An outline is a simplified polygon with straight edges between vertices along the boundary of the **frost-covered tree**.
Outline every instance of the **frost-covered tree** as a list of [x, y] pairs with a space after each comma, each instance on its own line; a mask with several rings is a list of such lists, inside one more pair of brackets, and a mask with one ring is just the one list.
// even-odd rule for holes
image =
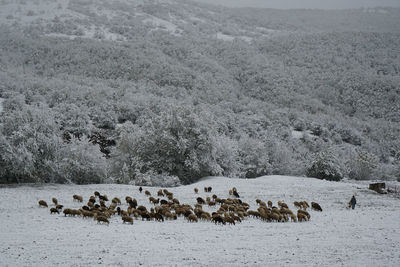
[[353, 158], [348, 162], [349, 178], [359, 180], [367, 180], [373, 178], [375, 174], [377, 166], [378, 166], [378, 161], [375, 155], [372, 154], [365, 151], [357, 151], [355, 157]]
[[310, 166], [307, 170], [307, 176], [316, 178], [329, 180], [334, 181], [338, 181], [342, 179], [343, 175], [341, 169], [335, 156], [332, 152], [328, 151], [324, 151], [316, 154], [314, 159]]

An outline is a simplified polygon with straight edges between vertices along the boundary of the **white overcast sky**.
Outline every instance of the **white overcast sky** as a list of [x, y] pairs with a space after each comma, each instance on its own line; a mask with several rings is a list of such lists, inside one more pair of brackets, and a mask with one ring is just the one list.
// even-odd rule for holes
[[297, 8], [301, 8], [328, 9], [336, 9], [359, 8], [384, 7], [400, 7], [400, 0], [195, 0], [195, 1], [207, 3], [223, 5], [233, 7], [252, 7], [273, 8], [284, 9]]

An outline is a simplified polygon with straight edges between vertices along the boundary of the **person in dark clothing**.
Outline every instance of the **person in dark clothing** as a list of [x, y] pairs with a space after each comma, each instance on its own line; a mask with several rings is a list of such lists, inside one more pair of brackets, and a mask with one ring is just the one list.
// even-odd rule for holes
[[350, 201], [350, 202], [352, 209], [354, 209], [356, 204], [356, 199], [354, 195], [353, 195]]

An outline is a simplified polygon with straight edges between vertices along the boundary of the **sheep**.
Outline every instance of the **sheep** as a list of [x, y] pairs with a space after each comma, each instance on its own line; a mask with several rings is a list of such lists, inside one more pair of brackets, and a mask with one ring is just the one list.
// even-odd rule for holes
[[133, 224], [133, 218], [129, 216], [122, 216], [123, 223], [125, 224], [126, 222], [130, 224]]
[[162, 215], [158, 213], [156, 213], [155, 212], [154, 217], [156, 221], [164, 222], [164, 219]]
[[57, 203], [58, 205], [58, 200], [57, 199], [53, 197], [52, 200], [52, 201], [56, 207]]
[[238, 198], [240, 198], [240, 197], [237, 191], [235, 190], [234, 189], [233, 194], [234, 196]]
[[92, 217], [94, 216], [94, 213], [90, 211], [84, 210], [80, 210], [81, 212], [81, 214], [83, 218]]
[[178, 204], [179, 206], [180, 203], [178, 199], [177, 198], [173, 198], [172, 201], [174, 204]]
[[47, 209], [48, 206], [46, 202], [47, 201], [41, 200], [37, 203], [39, 203], [39, 207], [46, 207]]
[[196, 194], [198, 194], [198, 188], [194, 188], [195, 195]]
[[56, 207], [56, 209], [60, 210], [63, 209], [63, 205], [59, 204], [57, 204]]
[[132, 199], [130, 196], [126, 196], [125, 199], [127, 204], [130, 204], [128, 203], [133, 200]]
[[163, 199], [161, 201], [160, 199], [160, 204], [163, 205], [167, 205], [168, 203], [168, 201]]
[[231, 224], [235, 225], [235, 223], [234, 219], [233, 219], [229, 216], [224, 216], [223, 219], [225, 222], [226, 223], [230, 224], [233, 225]]
[[273, 206], [272, 201], [268, 200], [267, 203], [269, 208], [272, 208], [272, 204]]
[[139, 210], [141, 212], [147, 212], [147, 208], [143, 206], [139, 206], [138, 208], [137, 206], [137, 210]]
[[303, 210], [306, 210], [309, 206], [307, 202], [305, 201], [301, 201], [300, 203], [302, 206]]
[[82, 206], [82, 208], [80, 209], [88, 211], [91, 209], [87, 206]]
[[321, 207], [318, 203], [312, 202], [311, 201], [311, 205], [312, 209], [319, 211], [323, 212], [322, 211], [322, 208]]
[[212, 187], [210, 185], [207, 189], [207, 192], [211, 192], [212, 191]]
[[205, 204], [205, 202], [203, 198], [199, 197], [196, 199], [198, 204]]
[[212, 197], [214, 200], [218, 198], [216, 194], [213, 194]]
[[225, 225], [226, 224], [222, 216], [218, 215], [219, 214], [214, 214], [212, 217], [212, 221], [216, 224], [221, 224]]
[[135, 209], [136, 209], [136, 208], [138, 204], [137, 205], [137, 200], [135, 199], [131, 199], [129, 203], [129, 206]]
[[198, 222], [198, 220], [195, 214], [189, 214], [191, 215], [187, 216], [187, 220], [190, 222]]
[[292, 214], [290, 214], [291, 219], [293, 222], [297, 222], [297, 218], [295, 214], [294, 216], [293, 212]]
[[288, 209], [288, 205], [286, 203], [279, 201], [278, 200], [278, 205], [279, 207]]
[[293, 205], [294, 203], [294, 205], [297, 209], [301, 209], [303, 207], [302, 204], [298, 203], [300, 202], [294, 201]]
[[157, 199], [156, 199], [153, 197], [149, 197], [150, 204], [151, 203], [155, 204], [153, 205], [159, 204], [160, 200], [159, 198]]
[[98, 215], [97, 217], [97, 213], [94, 217], [98, 224], [102, 222], [105, 223], [107, 223], [109, 225], [110, 222], [109, 222], [108, 218], [102, 215]]
[[151, 196], [151, 194], [148, 190], [144, 190], [146, 191], [144, 192], [146, 196]]
[[97, 191], [95, 191], [94, 193], [94, 197], [95, 196], [99, 197], [100, 195], [101, 194]]
[[306, 221], [307, 221], [307, 217], [303, 214], [302, 213], [298, 213], [297, 216], [299, 222]]
[[310, 220], [310, 215], [307, 211], [303, 210], [298, 210], [297, 215], [301, 214], [305, 216], [307, 219], [308, 220]]
[[230, 195], [234, 194], [233, 193], [232, 189], [231, 191], [230, 189], [228, 193], [230, 194], [228, 195]]
[[157, 193], [157, 196], [161, 196], [164, 197], [164, 193], [163, 193], [162, 189], [159, 189]]
[[101, 196], [100, 194], [99, 199], [104, 201], [108, 201], [108, 198], [106, 194], [102, 195]]
[[229, 215], [232, 219], [238, 222], [241, 222], [241, 220], [239, 216], [236, 216], [232, 211]]
[[139, 192], [142, 193], [143, 188], [140, 186], [139, 188]]
[[168, 199], [171, 200], [173, 200], [173, 193], [169, 192], [166, 193]]
[[114, 197], [112, 200], [112, 203], [114, 203], [118, 205], [121, 205], [121, 201], [118, 197]]
[[165, 216], [166, 219], [172, 220], [176, 220], [177, 218], [176, 214], [170, 213], [172, 212], [167, 211], [164, 216]]
[[209, 187], [204, 187], [204, 192], [207, 192], [208, 188]]
[[50, 214], [56, 213], [59, 214], [59, 210], [55, 208], [50, 208]]
[[73, 195], [73, 201], [83, 202], [83, 197], [79, 195]]
[[152, 220], [151, 219], [151, 217], [149, 213], [147, 212], [143, 212], [140, 214], [142, 218], [142, 220], [146, 219], [148, 221]]
[[63, 212], [65, 216], [70, 215], [72, 215], [72, 209], [68, 208], [66, 208], [66, 210], [65, 208]]

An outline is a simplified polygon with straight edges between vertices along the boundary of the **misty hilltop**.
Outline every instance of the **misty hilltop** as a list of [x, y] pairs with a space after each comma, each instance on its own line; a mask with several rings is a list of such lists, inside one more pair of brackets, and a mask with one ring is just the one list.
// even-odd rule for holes
[[174, 185], [191, 183], [205, 176], [256, 177], [269, 174], [302, 175], [338, 180], [344, 177], [359, 179], [399, 179], [400, 170], [400, 9], [375, 8], [344, 10], [284, 10], [222, 7], [181, 0], [150, 1], [40, 0], [1, 0], [0, 8], [0, 181], [4, 183], [27, 182], [54, 182], [95, 183], [108, 182], [153, 185]]

